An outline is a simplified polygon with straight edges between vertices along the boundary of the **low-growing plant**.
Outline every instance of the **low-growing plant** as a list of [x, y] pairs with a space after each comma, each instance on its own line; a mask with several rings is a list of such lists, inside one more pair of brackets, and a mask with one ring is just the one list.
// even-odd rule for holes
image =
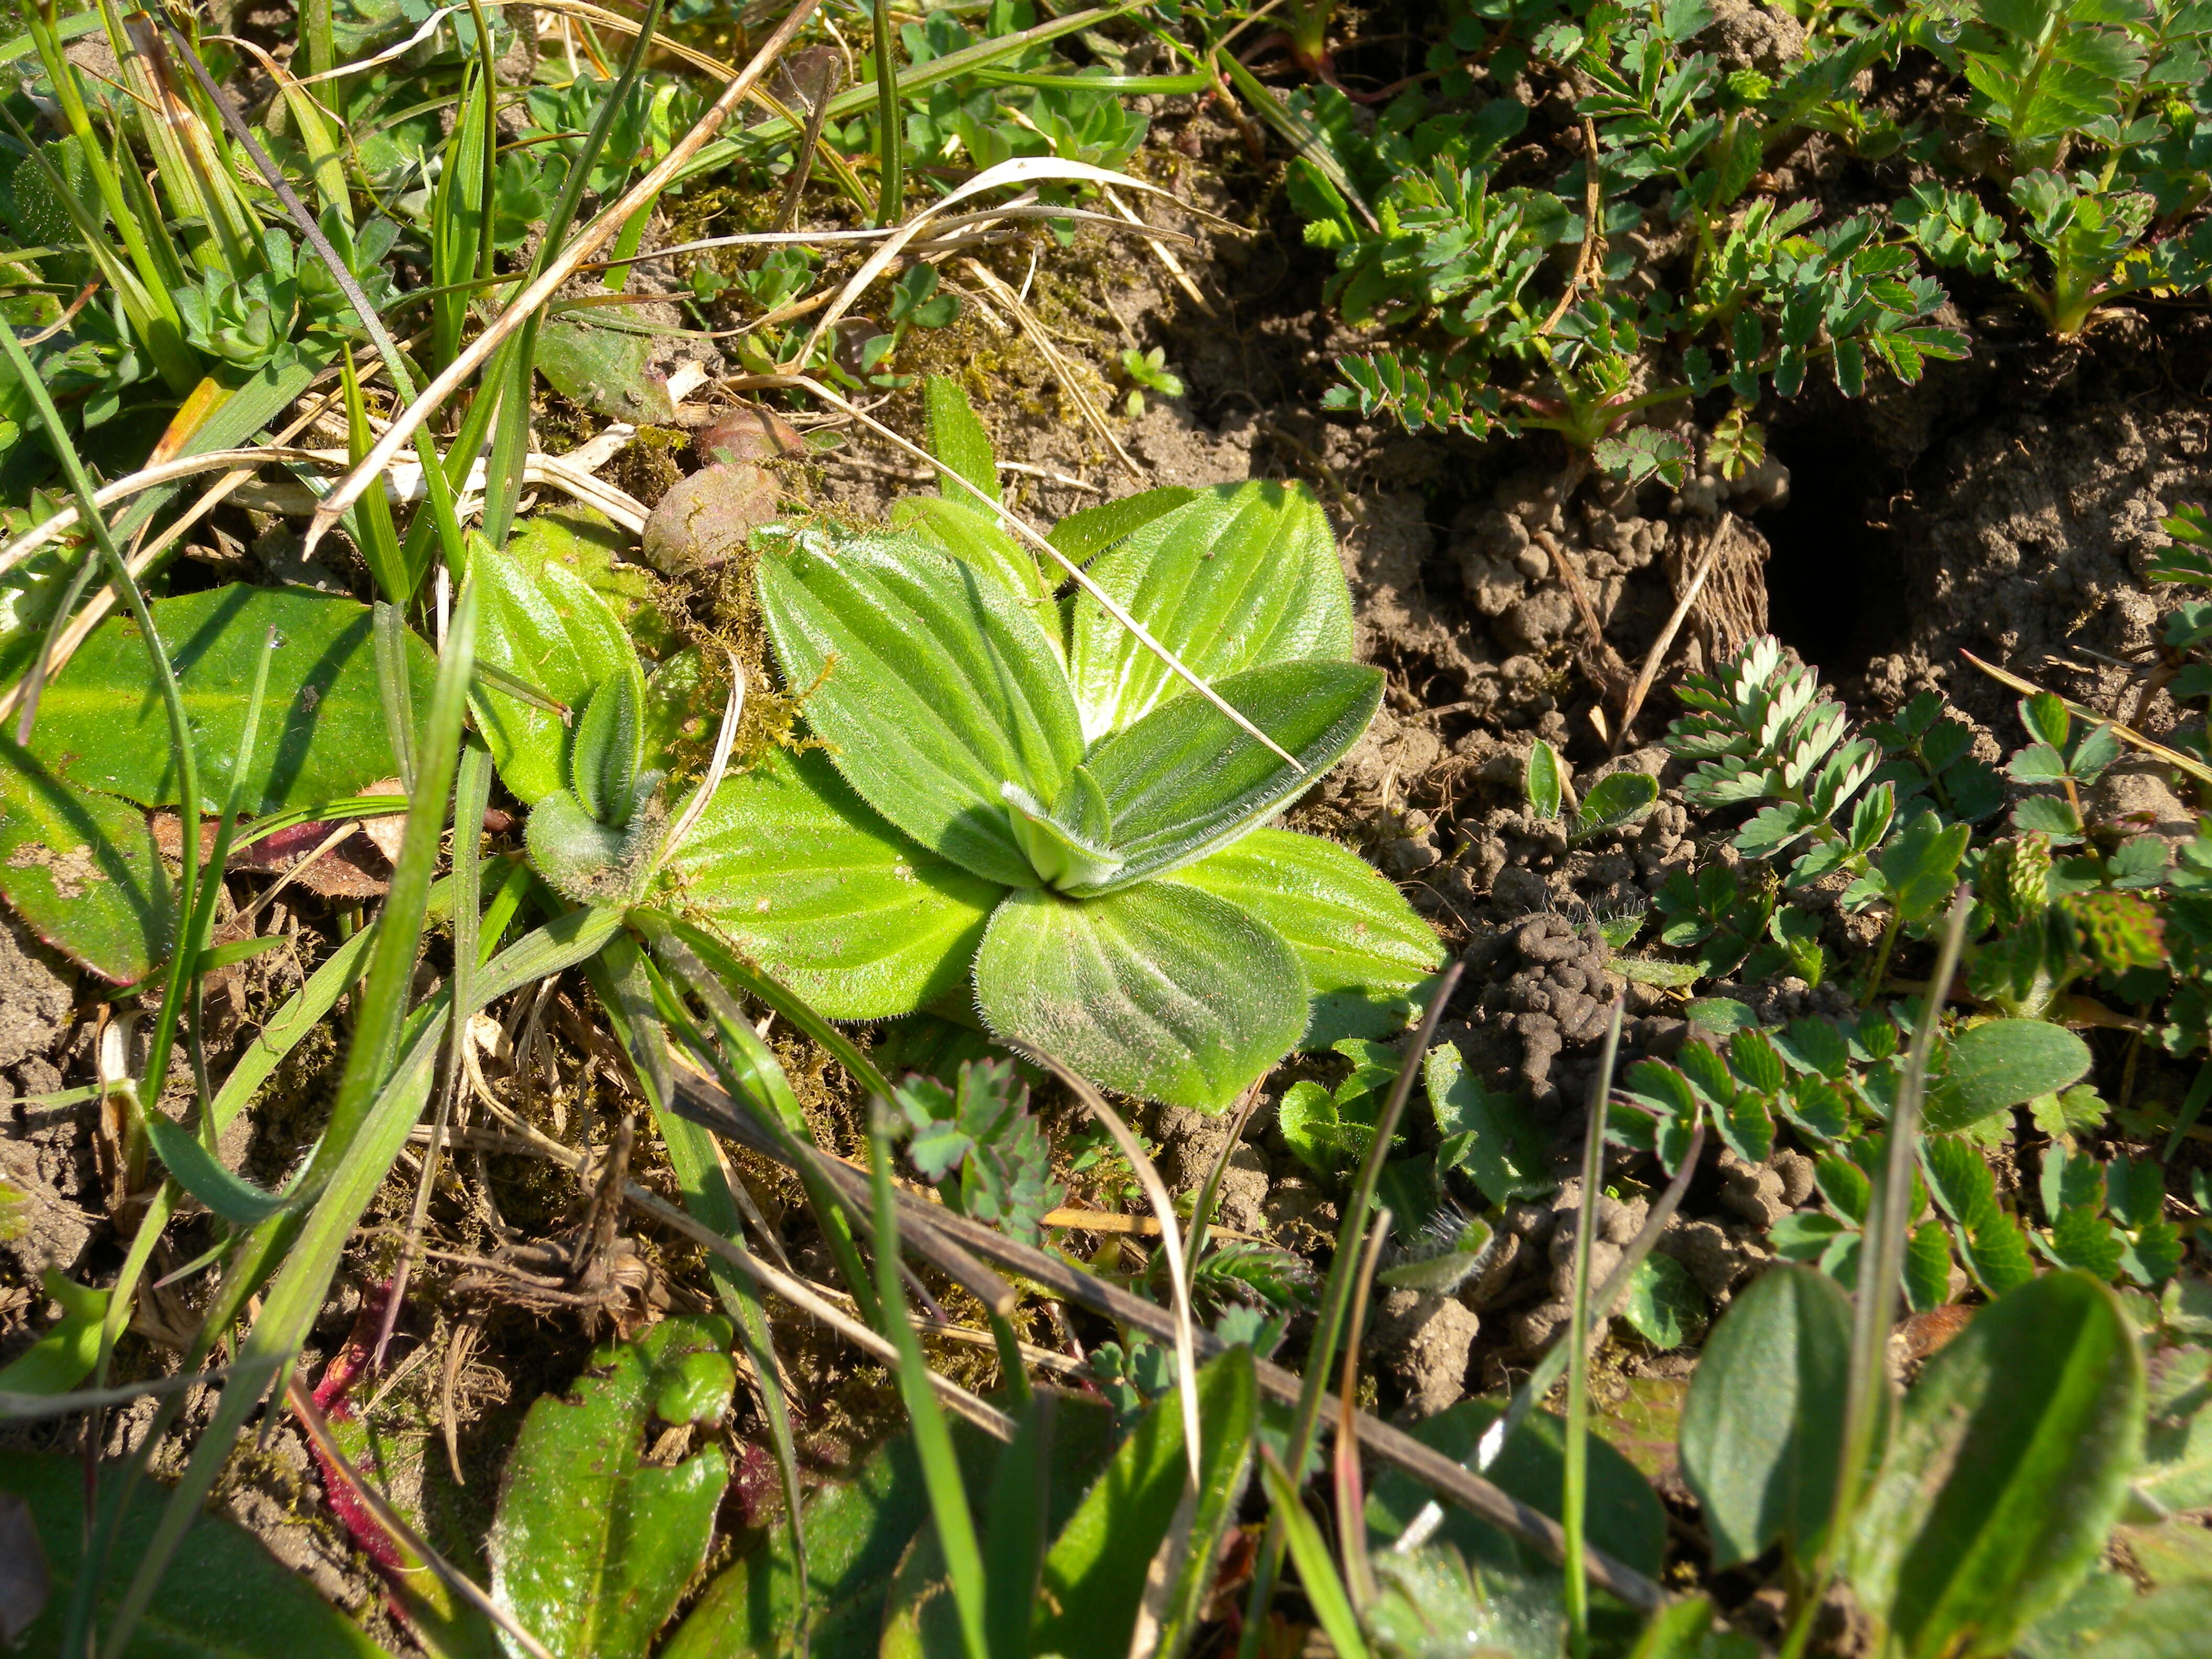
[[[1291, 1047], [1402, 1023], [1409, 996], [1441, 959], [1432, 935], [1382, 878], [1334, 843], [1266, 826], [1355, 742], [1378, 704], [1380, 674], [1351, 661], [1350, 599], [1325, 519], [1303, 490], [1255, 483], [1203, 492], [1155, 490], [1062, 520], [1052, 543], [1088, 580], [1064, 601], [1037, 557], [957, 499], [917, 504], [914, 535], [885, 538], [794, 525], [758, 561], [762, 611], [790, 691], [802, 699], [812, 748], [768, 756], [720, 787], [693, 836], [668, 859], [688, 902], [833, 1018], [866, 1019], [971, 1006], [994, 1035], [1050, 1052], [1103, 1084], [1174, 1104], [1220, 1109]], [[964, 404], [942, 425], [939, 459], [988, 495], [997, 488], [987, 441]], [[615, 824], [584, 830], [581, 804], [557, 803], [551, 821], [605, 875], [569, 875], [570, 884], [622, 878]], [[606, 801], [637, 787], [632, 744]], [[1212, 693], [1185, 686], [1167, 653]]]

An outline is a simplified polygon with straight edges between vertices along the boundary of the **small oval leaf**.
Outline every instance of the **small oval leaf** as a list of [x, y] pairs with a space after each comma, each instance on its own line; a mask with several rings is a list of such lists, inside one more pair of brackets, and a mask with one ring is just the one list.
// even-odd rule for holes
[[1524, 793], [1531, 811], [1540, 819], [1550, 820], [1559, 817], [1563, 802], [1564, 787], [1560, 759], [1551, 743], [1537, 738], [1531, 748], [1524, 767]]

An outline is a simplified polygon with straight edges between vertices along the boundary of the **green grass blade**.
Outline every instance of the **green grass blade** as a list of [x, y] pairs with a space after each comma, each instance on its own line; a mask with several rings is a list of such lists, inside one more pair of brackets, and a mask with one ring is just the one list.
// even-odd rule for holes
[[[383, 489], [368, 490], [348, 518], [348, 526], [386, 600], [402, 606], [410, 599], [420, 577], [411, 574], [398, 538], [389, 501]], [[366, 407], [350, 350], [339, 354], [342, 383], [348, 427], [347, 441], [349, 461], [357, 464], [372, 446]]]
[[897, 1215], [890, 1179], [889, 1105], [879, 1097], [874, 1101], [870, 1139], [878, 1297], [883, 1314], [878, 1323], [898, 1351], [897, 1375], [942, 1553], [951, 1577], [966, 1659], [992, 1659], [987, 1634], [988, 1593], [981, 1547], [946, 1420], [927, 1378], [927, 1362], [907, 1313], [898, 1272]]
[[496, 88], [479, 67], [468, 70], [460, 108], [442, 153], [443, 164], [433, 195], [429, 228], [433, 282], [442, 289], [432, 301], [432, 362], [441, 369], [460, 352], [470, 295], [463, 283], [478, 274], [479, 253], [489, 208], [486, 188], [487, 120]]
[[877, 138], [879, 188], [875, 222], [878, 226], [897, 224], [903, 214], [903, 137], [889, 0], [873, 0], [872, 9], [872, 40], [875, 70]]
[[[1284, 1534], [1309, 1602], [1340, 1659], [1368, 1659], [1369, 1649], [1350, 1599], [1321, 1531], [1301, 1503], [1295, 1482], [1272, 1450], [1261, 1445], [1262, 1478], [1268, 1495], [1273, 1522]], [[1361, 1517], [1342, 1517], [1346, 1527], [1364, 1524]]]
[[[486, 472], [483, 532], [494, 546], [503, 546], [520, 495], [528, 441], [536, 343], [543, 315], [535, 313], [525, 319], [500, 356], [512, 354], [501, 375], [497, 357], [487, 368], [483, 384], [501, 387], [499, 414]], [[604, 149], [609, 131], [641, 76], [661, 12], [661, 0], [650, 0], [616, 83], [599, 108], [579, 155], [570, 162], [560, 192], [544, 224], [542, 240], [528, 275], [537, 277], [565, 241], [580, 207], [587, 179]]]
[[[1089, 8], [1016, 33], [986, 40], [913, 66], [899, 80], [900, 93], [906, 97], [1023, 53], [1029, 49], [1088, 29], [1139, 9], [1141, 0], [1125, 0], [1121, 3]], [[678, 183], [719, 169], [740, 155], [753, 151], [764, 142], [781, 142], [801, 133], [801, 121], [789, 117], [772, 117], [746, 128], [741, 138], [716, 141], [702, 147], [671, 182]], [[871, 80], [849, 87], [827, 101], [827, 119], [842, 122], [879, 105], [878, 83]]]
[[1585, 1540], [1589, 1487], [1588, 1386], [1592, 1261], [1601, 1210], [1599, 1185], [1602, 1172], [1608, 1101], [1626, 1004], [1616, 1000], [1597, 1071], [1593, 1079], [1586, 1124], [1572, 1281], [1561, 1521], [1565, 1540], [1565, 1595], [1571, 1649], [1577, 1659], [1584, 1659], [1589, 1649], [1589, 1592]]

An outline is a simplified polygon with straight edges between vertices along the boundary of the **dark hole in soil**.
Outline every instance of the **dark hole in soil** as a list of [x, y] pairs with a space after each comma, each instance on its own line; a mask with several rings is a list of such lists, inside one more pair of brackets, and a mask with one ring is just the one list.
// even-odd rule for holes
[[1809, 423], [1771, 445], [1772, 452], [1790, 471], [1790, 492], [1786, 503], [1758, 514], [1755, 521], [1773, 550], [1767, 568], [1768, 607], [1773, 633], [1832, 680], [1862, 672], [1870, 658], [1893, 647], [1904, 627], [1905, 559], [1889, 520], [1896, 482], [1889, 467], [1875, 463], [1847, 429], [1818, 429]]

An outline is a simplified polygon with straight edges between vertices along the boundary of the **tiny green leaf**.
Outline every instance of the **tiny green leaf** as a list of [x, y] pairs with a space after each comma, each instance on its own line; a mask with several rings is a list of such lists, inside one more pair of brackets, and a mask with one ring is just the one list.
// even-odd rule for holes
[[1564, 781], [1560, 760], [1554, 748], [1540, 737], [1534, 741], [1524, 765], [1523, 793], [1532, 812], [1540, 820], [1552, 820], [1559, 817], [1564, 796]]
[[590, 692], [571, 726], [566, 757], [568, 787], [580, 805], [598, 821], [617, 830], [628, 822], [642, 757], [639, 687], [628, 673], [617, 673]]
[[1626, 770], [1609, 775], [1592, 784], [1584, 797], [1573, 830], [1576, 840], [1587, 840], [1641, 820], [1656, 803], [1660, 792], [1658, 780], [1643, 772]]

